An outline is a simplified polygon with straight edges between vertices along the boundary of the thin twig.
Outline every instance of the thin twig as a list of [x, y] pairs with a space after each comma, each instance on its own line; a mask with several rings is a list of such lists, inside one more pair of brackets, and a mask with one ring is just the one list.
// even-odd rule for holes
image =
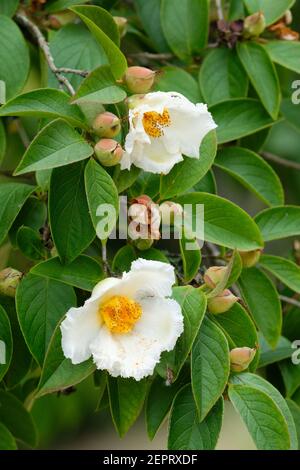
[[282, 166], [284, 166], [288, 168], [296, 169], [296, 170], [300, 171], [300, 163], [299, 163], [289, 160], [282, 158], [269, 152], [262, 152], [261, 155], [266, 159]]
[[223, 19], [224, 21], [224, 16], [222, 6], [222, 0], [215, 0], [217, 10], [218, 20], [222, 21]]
[[59, 83], [65, 86], [71, 95], [75, 94], [74, 88], [69, 81], [60, 71], [56, 66], [48, 44], [45, 38], [38, 27], [26, 16], [18, 12], [15, 16], [16, 20], [19, 24], [27, 29], [33, 36], [36, 40], [39, 46], [42, 50], [44, 54], [46, 60], [50, 69], [55, 75]]
[[139, 53], [135, 53], [129, 54], [129, 57], [143, 60], [151, 60], [164, 61], [172, 59], [175, 56], [171, 53], [159, 53], [141, 52], [137, 52]]
[[30, 139], [23, 125], [19, 119], [16, 120], [17, 131], [24, 147], [27, 148], [30, 144]]
[[282, 295], [279, 296], [280, 300], [281, 300], [286, 303], [290, 304], [299, 308], [300, 308], [300, 302], [292, 298]]
[[88, 77], [86, 76], [90, 73], [88, 71], [84, 70], [70, 68], [64, 67], [60, 67], [56, 69], [59, 73], [73, 74], [78, 75], [84, 77]]

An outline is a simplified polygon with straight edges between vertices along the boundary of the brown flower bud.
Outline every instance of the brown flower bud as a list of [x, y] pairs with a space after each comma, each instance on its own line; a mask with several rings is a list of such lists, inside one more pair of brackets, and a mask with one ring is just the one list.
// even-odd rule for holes
[[125, 84], [130, 92], [137, 94], [143, 94], [149, 92], [154, 82], [155, 72], [150, 69], [143, 67], [137, 66], [133, 66], [128, 68], [125, 74], [123, 79]]
[[227, 289], [223, 291], [223, 292], [216, 296], [208, 299], [208, 309], [210, 313], [215, 314], [219, 314], [224, 313], [230, 309], [239, 299], [239, 298], [234, 295], [230, 290]]
[[159, 208], [161, 216], [162, 222], [166, 224], [173, 224], [176, 216], [182, 216], [183, 212], [183, 209], [181, 205], [177, 203], [175, 203], [171, 201], [166, 201], [161, 204], [160, 204]]
[[205, 272], [204, 277], [205, 284], [209, 287], [213, 289], [221, 282], [226, 274], [227, 269], [226, 267], [218, 266], [215, 266], [211, 267]]
[[98, 115], [93, 122], [92, 127], [94, 132], [97, 136], [110, 139], [116, 136], [120, 132], [121, 128], [120, 120], [117, 116], [109, 112], [105, 112]]
[[100, 139], [94, 148], [95, 154], [98, 160], [102, 165], [107, 166], [112, 166], [117, 165], [120, 161], [122, 157], [123, 153], [123, 149], [118, 142], [112, 139]]
[[235, 372], [241, 372], [247, 369], [254, 358], [254, 357], [256, 353], [256, 349], [252, 349], [248, 347], [243, 347], [239, 348], [235, 348], [230, 351], [230, 358], [231, 370]]
[[250, 268], [256, 265], [258, 262], [262, 253], [262, 250], [260, 249], [256, 249], [258, 250], [248, 251], [240, 251], [239, 253], [241, 257], [243, 266], [245, 268]]
[[138, 240], [136, 239], [152, 240], [156, 240], [160, 239], [160, 229], [159, 231], [161, 220], [160, 213], [158, 205], [154, 203], [150, 197], [146, 195], [142, 195], [133, 199], [129, 208], [128, 213], [131, 220], [128, 229], [129, 234], [131, 239]]
[[127, 31], [128, 22], [127, 18], [118, 16], [114, 16], [113, 18], [118, 27], [119, 33], [121, 38], [124, 37]]
[[5, 269], [0, 272], [0, 294], [7, 296], [14, 297], [16, 292], [16, 289], [19, 283], [23, 276], [24, 275], [20, 272], [10, 267]]
[[257, 12], [245, 18], [244, 23], [244, 35], [247, 37], [256, 37], [260, 35], [265, 29], [266, 27], [266, 23], [264, 14], [261, 12]]

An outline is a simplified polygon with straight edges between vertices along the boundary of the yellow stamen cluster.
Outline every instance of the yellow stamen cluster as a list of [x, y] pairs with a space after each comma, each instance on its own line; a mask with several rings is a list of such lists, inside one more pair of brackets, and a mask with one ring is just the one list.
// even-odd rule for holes
[[144, 113], [142, 122], [146, 133], [151, 137], [156, 138], [161, 137], [164, 133], [163, 128], [170, 126], [171, 122], [170, 115], [167, 109], [164, 109], [163, 113], [161, 114], [155, 111], [147, 112]]
[[100, 305], [99, 310], [99, 314], [101, 318], [104, 322], [107, 328], [113, 333], [121, 334], [130, 332], [133, 328], [135, 324], [139, 319], [141, 315], [142, 311], [141, 307], [136, 301], [132, 300], [125, 296], [119, 296], [117, 295], [112, 297], [104, 303]]

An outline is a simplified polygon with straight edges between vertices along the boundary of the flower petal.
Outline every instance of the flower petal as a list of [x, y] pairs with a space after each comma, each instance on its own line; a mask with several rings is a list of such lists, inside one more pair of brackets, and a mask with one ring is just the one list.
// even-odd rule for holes
[[161, 353], [166, 350], [168, 351], [174, 348], [177, 340], [183, 330], [183, 320], [180, 307], [176, 301], [169, 299], [148, 299], [142, 303], [143, 312], [141, 319], [136, 325], [131, 333], [122, 335], [112, 334], [103, 326], [97, 337], [91, 344], [91, 349], [97, 368], [107, 370], [113, 377], [120, 376], [126, 378], [132, 377], [138, 380], [153, 374], [154, 368], [159, 361]]
[[83, 307], [75, 308], [71, 308], [67, 313], [66, 317], [61, 325], [62, 341], [62, 347], [65, 357], [71, 359], [72, 363], [77, 364], [87, 360], [91, 355], [90, 344], [99, 333], [101, 322], [97, 315], [98, 307], [98, 302], [88, 303], [86, 302]]

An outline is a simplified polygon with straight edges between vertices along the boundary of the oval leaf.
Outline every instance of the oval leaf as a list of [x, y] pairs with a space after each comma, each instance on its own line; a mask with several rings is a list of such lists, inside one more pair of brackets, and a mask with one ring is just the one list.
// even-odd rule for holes
[[[9, 319], [4, 309], [0, 306], [0, 382], [5, 375], [9, 368], [11, 362], [13, 349], [13, 344], [12, 333]], [[0, 441], [1, 443], [1, 438]]]
[[276, 277], [291, 289], [300, 294], [300, 267], [293, 262], [287, 259], [276, 256], [268, 255], [263, 255], [260, 259], [259, 264], [264, 268]]
[[230, 370], [229, 349], [226, 338], [218, 326], [206, 317], [202, 324], [197, 337], [193, 345], [191, 363], [192, 387], [195, 401], [198, 409], [200, 421], [204, 421], [203, 420], [222, 394], [224, 390], [228, 380]]
[[257, 215], [256, 214], [255, 220], [261, 232], [264, 241], [269, 241], [300, 235], [300, 207], [294, 206], [283, 206], [264, 210]]

